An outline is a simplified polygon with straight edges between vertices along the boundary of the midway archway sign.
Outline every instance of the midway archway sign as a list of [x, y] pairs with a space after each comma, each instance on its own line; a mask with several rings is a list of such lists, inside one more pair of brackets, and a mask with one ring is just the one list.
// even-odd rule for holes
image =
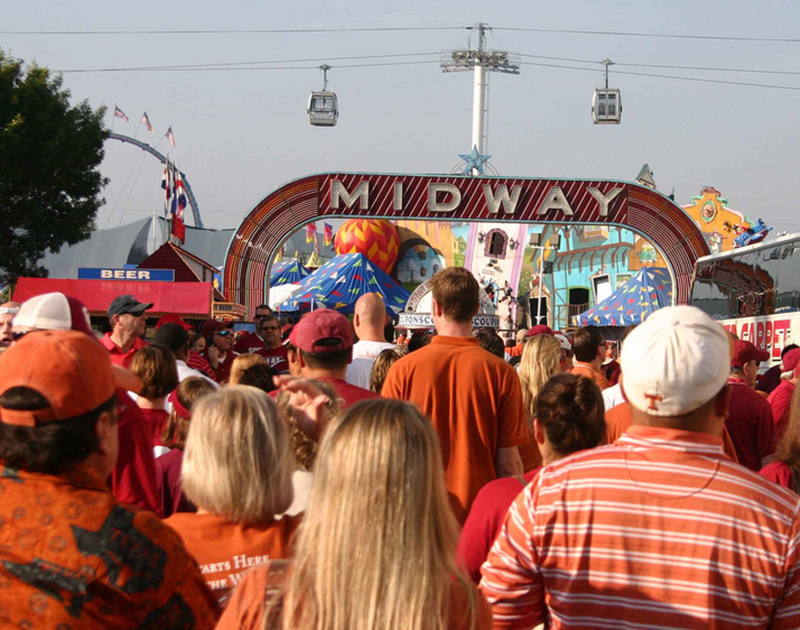
[[224, 289], [228, 300], [246, 305], [251, 316], [256, 306], [267, 301], [270, 263], [284, 239], [297, 229], [320, 218], [361, 217], [399, 219], [510, 222], [516, 223], [601, 224], [626, 227], [647, 238], [661, 253], [670, 266], [676, 303], [687, 304], [694, 261], [710, 252], [701, 231], [683, 209], [661, 193], [632, 182], [609, 180], [585, 180], [361, 173], [323, 173], [291, 181], [268, 195], [254, 207], [238, 228], [228, 248], [224, 276]]

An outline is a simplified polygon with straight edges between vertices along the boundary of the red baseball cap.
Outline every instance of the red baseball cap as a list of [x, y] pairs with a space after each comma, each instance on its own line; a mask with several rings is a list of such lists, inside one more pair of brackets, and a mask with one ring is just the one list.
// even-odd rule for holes
[[545, 325], [536, 325], [529, 329], [526, 335], [526, 338], [530, 338], [535, 336], [544, 334], [550, 336], [555, 336], [554, 332], [549, 326]]
[[157, 322], [155, 327], [157, 331], [163, 324], [169, 323], [174, 323], [179, 325], [188, 331], [193, 329], [192, 325], [185, 322], [178, 314], [172, 313], [167, 313], [160, 318]]
[[734, 353], [731, 362], [731, 367], [741, 367], [754, 360], [758, 362], [768, 360], [770, 355], [768, 351], [759, 349], [752, 343], [748, 341], [737, 340], [734, 344]]
[[783, 366], [783, 372], [794, 371], [800, 361], [800, 347], [795, 349], [791, 350], [784, 355], [782, 360]]
[[50, 407], [40, 410], [23, 411], [0, 408], [0, 421], [8, 425], [29, 426], [74, 418], [90, 412], [109, 400], [120, 384], [112, 368], [108, 352], [98, 341], [82, 332], [73, 331], [47, 330], [28, 333], [0, 357], [0, 396], [13, 387], [27, 387], [38, 392], [50, 403]]
[[346, 317], [333, 309], [321, 308], [304, 315], [292, 330], [289, 339], [292, 345], [307, 353], [316, 353], [335, 352], [349, 349], [353, 346], [354, 338], [352, 326]]

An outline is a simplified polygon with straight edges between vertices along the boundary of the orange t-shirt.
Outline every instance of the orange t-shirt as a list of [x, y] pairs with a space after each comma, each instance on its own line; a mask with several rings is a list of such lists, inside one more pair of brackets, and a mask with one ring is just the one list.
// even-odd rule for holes
[[[606, 433], [608, 444], [613, 444], [623, 435], [632, 424], [632, 420], [630, 403], [626, 401], [606, 411], [605, 418], [607, 429]], [[722, 436], [724, 452], [735, 462], [739, 462], [734, 445], [726, 428], [723, 425], [723, 432]]]
[[[277, 575], [267, 566], [250, 570], [242, 578], [239, 586], [234, 593], [215, 630], [261, 630], [263, 626], [263, 618], [268, 589], [273, 592], [278, 592], [287, 573], [283, 570]], [[476, 591], [476, 622], [474, 627], [470, 626], [468, 615], [468, 596], [461, 584], [453, 581], [450, 604], [451, 619], [445, 628], [452, 630], [491, 630], [493, 625], [492, 613], [488, 603], [481, 593]], [[474, 588], [470, 584], [467, 588]]]
[[207, 583], [218, 600], [223, 600], [238, 583], [247, 569], [265, 564], [271, 560], [287, 558], [291, 555], [293, 537], [302, 515], [285, 517], [265, 523], [246, 525], [229, 521], [224, 517], [208, 513], [177, 513], [163, 521], [178, 533], [188, 551], [196, 560]]
[[575, 361], [574, 367], [570, 371], [570, 373], [586, 377], [595, 382], [601, 391], [611, 386], [602, 370], [596, 369], [591, 364]]
[[519, 379], [515, 370], [505, 361], [480, 348], [478, 341], [472, 338], [436, 335], [430, 344], [398, 360], [390, 369], [382, 390], [382, 396], [416, 403], [423, 412], [430, 417], [439, 437], [447, 485], [456, 516], [461, 524], [465, 520], [472, 502], [479, 491], [485, 484], [497, 478], [495, 464], [498, 449], [519, 446], [527, 443], [528, 433]]

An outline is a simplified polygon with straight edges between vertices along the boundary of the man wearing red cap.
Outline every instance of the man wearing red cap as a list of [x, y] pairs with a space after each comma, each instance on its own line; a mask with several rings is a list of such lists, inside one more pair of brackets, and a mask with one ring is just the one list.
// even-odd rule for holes
[[764, 397], [755, 392], [754, 388], [760, 362], [769, 359], [769, 352], [757, 348], [752, 342], [737, 340], [734, 345], [734, 354], [731, 360], [731, 374], [728, 381], [731, 386], [731, 401], [725, 425], [736, 450], [739, 463], [757, 472], [764, 466], [763, 460], [774, 453], [777, 441], [775, 425], [769, 405]]
[[773, 419], [777, 429], [778, 441], [782, 436], [785, 430], [789, 412], [791, 399], [797, 382], [800, 377], [800, 348], [792, 350], [785, 354], [782, 360], [783, 370], [780, 383], [768, 396], [767, 401], [771, 407]]
[[596, 326], [588, 326], [578, 330], [575, 334], [573, 340], [573, 350], [575, 359], [574, 366], [570, 372], [593, 380], [602, 391], [610, 386], [608, 381], [601, 367], [605, 359], [606, 344], [602, 334]]
[[3, 592], [0, 614], [3, 626], [25, 628], [213, 628], [217, 614], [216, 605], [193, 559], [186, 552], [178, 537], [152, 513], [122, 506], [109, 491], [105, 481], [114, 469], [119, 449], [116, 398], [117, 382], [106, 350], [94, 340], [77, 331], [38, 331], [27, 334], [0, 358], [0, 503], [0, 584]]
[[341, 408], [346, 408], [359, 401], [379, 397], [378, 395], [368, 390], [346, 382], [345, 378], [348, 366], [351, 362], [354, 337], [352, 326], [345, 316], [332, 309], [321, 308], [304, 315], [294, 327], [290, 335], [290, 344], [297, 349], [297, 357], [301, 374], [305, 378], [326, 382], [333, 387], [340, 401]]
[[473, 274], [461, 267], [451, 267], [437, 272], [432, 279], [432, 314], [437, 333], [428, 345], [398, 360], [390, 369], [381, 392], [384, 397], [414, 402], [430, 417], [439, 437], [447, 485], [455, 515], [462, 524], [465, 520], [473, 500], [482, 487], [498, 477], [523, 474], [523, 465], [517, 448], [529, 441], [519, 379], [513, 367], [503, 360], [483, 350], [472, 336], [473, 319], [479, 308], [479, 285]]
[[126, 367], [130, 367], [133, 355], [139, 349], [147, 345], [142, 338], [146, 329], [146, 311], [153, 307], [153, 303], [141, 303], [133, 295], [123, 294], [114, 299], [108, 309], [107, 314], [112, 330], [103, 337], [101, 341], [110, 353], [112, 363]]

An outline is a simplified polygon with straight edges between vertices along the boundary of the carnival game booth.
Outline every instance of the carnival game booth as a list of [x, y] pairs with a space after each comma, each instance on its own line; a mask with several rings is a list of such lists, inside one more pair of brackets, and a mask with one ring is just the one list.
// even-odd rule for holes
[[[161, 316], [168, 313], [178, 314], [190, 324], [198, 325], [211, 316], [212, 310], [213, 286], [212, 282], [153, 282], [145, 281], [32, 278], [23, 277], [18, 280], [13, 296], [14, 301], [23, 302], [37, 295], [54, 292], [61, 292], [68, 296], [79, 299], [86, 307], [91, 317], [93, 328], [101, 332], [109, 330], [107, 310], [112, 301], [119, 295], [130, 294], [143, 303], [153, 303], [153, 307], [147, 311], [148, 319], [148, 336], [151, 336], [149, 327], [154, 325]], [[127, 270], [134, 274], [139, 270]]]
[[388, 313], [394, 316], [403, 310], [410, 296], [409, 292], [379, 268], [361, 253], [339, 255], [306, 277], [293, 297], [279, 304], [276, 310], [283, 312], [293, 312], [313, 310], [318, 307], [332, 308], [346, 314], [353, 313], [356, 301], [366, 293], [380, 293], [383, 297]]
[[641, 323], [653, 311], [672, 304], [672, 283], [667, 269], [656, 267], [643, 267], [640, 271], [607, 298], [590, 309], [572, 318], [572, 325], [580, 326], [621, 327]]

